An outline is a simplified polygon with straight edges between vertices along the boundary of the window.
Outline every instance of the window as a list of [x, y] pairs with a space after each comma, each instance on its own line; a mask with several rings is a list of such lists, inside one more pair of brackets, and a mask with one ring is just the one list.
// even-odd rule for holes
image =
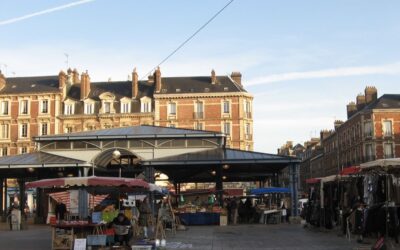
[[48, 123], [41, 123], [40, 130], [40, 135], [47, 135], [48, 133]]
[[130, 111], [131, 109], [131, 103], [129, 102], [121, 102], [121, 113], [128, 113], [132, 112]]
[[65, 129], [65, 133], [72, 133], [73, 132], [73, 128], [71, 127], [66, 127]]
[[23, 138], [27, 138], [28, 136], [28, 124], [26, 123], [24, 123], [20, 125], [20, 137]]
[[8, 113], [9, 108], [8, 101], [2, 101], [1, 104], [1, 115], [8, 115], [9, 111]]
[[384, 154], [385, 158], [392, 158], [394, 157], [393, 152], [393, 144], [391, 143], [384, 143]]
[[224, 101], [223, 104], [223, 113], [226, 114], [230, 113], [230, 102], [228, 101]]
[[365, 150], [366, 160], [368, 161], [373, 160], [374, 156], [373, 158], [373, 153], [372, 144], [366, 144], [365, 146]]
[[25, 147], [21, 147], [20, 149], [20, 153], [23, 154], [27, 153], [28, 151], [27, 147], [23, 146]]
[[2, 147], [0, 152], [1, 154], [1, 156], [7, 156], [8, 154], [8, 148], [6, 147]]
[[1, 137], [0, 139], [8, 139], [9, 137], [9, 124], [2, 124], [1, 126], [0, 137]]
[[109, 102], [104, 102], [103, 106], [104, 104], [104, 113], [108, 114], [111, 113], [111, 103]]
[[198, 130], [203, 130], [203, 123], [199, 122], [196, 122], [195, 125], [195, 129]]
[[168, 114], [171, 115], [176, 115], [176, 103], [169, 103], [168, 106]]
[[74, 113], [74, 104], [65, 104], [64, 109], [65, 107], [64, 114], [67, 115], [73, 115]]
[[387, 120], [383, 121], [383, 132], [385, 137], [388, 137], [392, 136], [392, 121], [390, 120]]
[[250, 101], [245, 100], [244, 103], [244, 109], [245, 117], [247, 118], [251, 118], [251, 105]]
[[229, 122], [224, 122], [224, 126], [223, 130], [224, 128], [223, 132], [227, 135], [230, 135], [231, 133], [231, 123]]
[[364, 125], [364, 136], [367, 137], [371, 137], [372, 135], [372, 123], [370, 122], [365, 122]]
[[197, 119], [202, 119], [203, 117], [204, 111], [204, 107], [203, 102], [197, 101], [195, 104], [195, 109], [194, 118]]
[[246, 135], [250, 135], [251, 134], [251, 130], [250, 123], [246, 123], [246, 125], [245, 129]]
[[94, 112], [94, 103], [85, 103], [84, 106], [84, 113], [87, 114], [93, 114]]
[[28, 114], [28, 100], [22, 100], [20, 103], [20, 114]]
[[48, 100], [42, 100], [41, 103], [41, 113], [43, 114], [47, 114], [48, 112], [48, 102], [49, 104]]
[[152, 104], [151, 106], [152, 102], [150, 97], [145, 96], [140, 99], [141, 107], [141, 112], [143, 113], [147, 113], [152, 111]]

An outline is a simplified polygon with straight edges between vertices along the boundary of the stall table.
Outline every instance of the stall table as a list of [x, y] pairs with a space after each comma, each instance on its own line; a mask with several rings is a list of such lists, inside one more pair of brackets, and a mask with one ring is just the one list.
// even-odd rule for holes
[[176, 214], [180, 219], [183, 223], [183, 221], [188, 225], [219, 225], [220, 223], [220, 213], [210, 212], [198, 212], [196, 213], [178, 213]]

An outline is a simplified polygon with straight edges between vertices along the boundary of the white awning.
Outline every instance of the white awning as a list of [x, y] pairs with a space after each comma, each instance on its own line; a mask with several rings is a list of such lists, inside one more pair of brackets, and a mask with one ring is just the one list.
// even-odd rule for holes
[[386, 169], [393, 168], [399, 168], [400, 166], [400, 158], [390, 158], [386, 159], [381, 159], [360, 164], [361, 169], [365, 170], [379, 167], [382, 168]]

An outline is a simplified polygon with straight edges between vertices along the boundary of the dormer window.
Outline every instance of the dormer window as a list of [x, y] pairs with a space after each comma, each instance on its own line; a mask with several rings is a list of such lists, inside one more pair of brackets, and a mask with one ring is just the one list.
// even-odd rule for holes
[[144, 97], [140, 99], [141, 103], [141, 112], [143, 113], [152, 112], [152, 102], [151, 98], [147, 97]]
[[103, 106], [104, 113], [108, 114], [111, 113], [111, 102], [105, 102], [104, 101]]
[[73, 115], [74, 113], [74, 106], [76, 106], [72, 103], [68, 103], [70, 104], [65, 104], [64, 107], [64, 114], [67, 115]]
[[94, 114], [94, 103], [85, 103], [84, 106], [84, 113], [87, 114]]
[[131, 99], [125, 97], [120, 100], [120, 112], [123, 113], [130, 113], [131, 111]]

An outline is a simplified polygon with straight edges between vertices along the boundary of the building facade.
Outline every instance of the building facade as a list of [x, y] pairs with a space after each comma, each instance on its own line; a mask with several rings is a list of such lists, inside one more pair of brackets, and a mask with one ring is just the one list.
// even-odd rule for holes
[[12, 155], [33, 151], [35, 146], [31, 141], [32, 137], [36, 136], [120, 127], [143, 125], [152, 125], [223, 132], [227, 135], [227, 147], [248, 150], [253, 150], [253, 135], [252, 104], [253, 96], [244, 89], [241, 80], [240, 72], [234, 72], [229, 76], [217, 76], [213, 70], [210, 76], [188, 77], [161, 77], [161, 72], [159, 68], [144, 81], [139, 79], [136, 69], [134, 69], [129, 80], [125, 81], [91, 82], [88, 72], [79, 73], [76, 69], [65, 72], [61, 71], [58, 75], [37, 77], [21, 77], [7, 78], [0, 72], [0, 155]]

